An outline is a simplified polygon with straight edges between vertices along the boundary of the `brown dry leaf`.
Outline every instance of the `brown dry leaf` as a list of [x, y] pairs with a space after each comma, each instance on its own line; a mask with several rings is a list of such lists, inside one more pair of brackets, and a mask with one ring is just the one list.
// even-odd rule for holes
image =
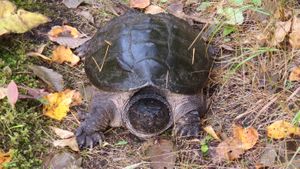
[[74, 133], [69, 131], [65, 130], [55, 127], [50, 126], [50, 128], [54, 131], [56, 135], [60, 137], [62, 139], [66, 139], [74, 136]]
[[224, 159], [227, 160], [234, 160], [239, 158], [241, 154], [245, 153], [244, 152], [244, 149], [243, 149], [241, 141], [238, 140], [234, 138], [230, 137], [219, 144], [216, 149], [217, 155], [220, 160]]
[[82, 104], [82, 100], [83, 100], [80, 92], [76, 91], [75, 91], [72, 98], [73, 100], [71, 106], [76, 106]]
[[75, 90], [70, 90], [68, 89], [64, 91], [57, 93], [52, 93], [44, 97], [44, 98], [47, 102], [48, 103], [44, 105], [43, 111], [44, 115], [57, 120], [61, 120], [66, 116], [70, 106], [73, 100], [73, 96], [75, 92]]
[[12, 158], [13, 153], [11, 149], [9, 152], [5, 153], [0, 150], [0, 169], [4, 168], [3, 167], [3, 164], [10, 162]]
[[74, 151], [79, 151], [79, 149], [76, 139], [76, 137], [72, 137], [70, 138], [61, 140], [57, 140], [53, 141], [53, 144], [55, 147], [59, 146], [60, 147], [64, 147], [68, 146], [70, 148]]
[[166, 11], [162, 8], [156, 5], [152, 5], [148, 6], [145, 10], [145, 13], [148, 14], [152, 14], [152, 15], [165, 12]]
[[216, 133], [212, 127], [212, 126], [209, 125], [209, 126], [204, 127], [204, 130], [210, 135], [214, 138], [219, 141], [221, 141], [221, 140]]
[[58, 46], [53, 52], [52, 57], [51, 56], [52, 61], [57, 62], [61, 64], [64, 62], [69, 62], [70, 64], [70, 66], [74, 66], [76, 64], [80, 61], [80, 58], [74, 54], [73, 53], [69, 47], [62, 46]]
[[172, 169], [175, 167], [176, 155], [176, 154], [173, 149], [173, 143], [169, 140], [163, 139], [159, 139], [153, 142], [153, 140], [149, 140], [146, 144], [147, 144], [147, 149], [146, 153], [149, 158], [150, 162], [150, 167], [154, 169]]
[[64, 87], [64, 81], [62, 75], [58, 73], [53, 70], [42, 66], [31, 65], [27, 66], [32, 70], [34, 74], [45, 82], [50, 87], [56, 91], [62, 91]]
[[246, 128], [244, 128], [238, 125], [234, 124], [233, 127], [233, 135], [235, 136], [233, 137], [242, 142], [241, 148], [245, 150], [251, 149], [257, 142], [259, 137], [256, 129], [252, 127]]
[[299, 18], [296, 16], [293, 17], [292, 30], [289, 36], [289, 41], [292, 47], [296, 49], [299, 49], [300, 47], [300, 18]]
[[267, 127], [267, 133], [268, 137], [275, 139], [280, 139], [288, 137], [292, 134], [300, 136], [300, 128], [298, 127], [296, 127], [290, 123], [283, 120], [278, 120], [280, 121], [276, 121]]
[[145, 8], [150, 5], [150, 0], [130, 0], [129, 2], [129, 6], [132, 8], [144, 9]]
[[278, 21], [275, 26], [276, 28], [275, 30], [273, 39], [271, 40], [271, 44], [275, 46], [277, 45], [284, 40], [289, 31], [290, 31], [292, 22], [291, 19], [285, 22]]
[[293, 68], [293, 69], [290, 74], [289, 79], [291, 81], [300, 81], [300, 67], [297, 67]]

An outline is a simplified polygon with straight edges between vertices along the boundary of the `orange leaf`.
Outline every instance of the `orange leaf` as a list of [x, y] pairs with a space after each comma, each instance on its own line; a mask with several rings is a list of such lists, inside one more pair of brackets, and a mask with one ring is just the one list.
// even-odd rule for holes
[[216, 149], [217, 154], [219, 159], [232, 160], [238, 159], [240, 156], [240, 155], [244, 153], [244, 149], [242, 147], [242, 143], [238, 140], [234, 138], [230, 137], [219, 144]]
[[77, 38], [80, 34], [78, 30], [77, 29], [67, 25], [63, 25], [65, 26], [56, 26], [52, 27], [52, 28], [48, 33], [48, 35], [51, 41], [51, 38], [62, 37], [70, 37]]
[[234, 138], [239, 139], [237, 140], [241, 141], [241, 148], [245, 150], [251, 149], [257, 142], [258, 140], [258, 133], [255, 128], [252, 127], [248, 128], [244, 128], [238, 125], [233, 124], [233, 132]]
[[143, 9], [150, 5], [150, 0], [130, 0], [129, 2], [129, 6], [132, 8], [136, 8]]
[[0, 152], [0, 169], [4, 168], [3, 167], [3, 164], [10, 162], [12, 158], [12, 150], [8, 151], [10, 152], [4, 153], [1, 151]]
[[60, 63], [60, 64], [64, 62], [69, 62], [70, 64], [70, 66], [74, 66], [76, 64], [80, 61], [80, 58], [74, 54], [73, 53], [69, 47], [62, 46], [58, 46], [53, 52], [52, 57], [52, 61], [54, 61]]
[[294, 67], [290, 74], [289, 79], [291, 81], [300, 81], [300, 67], [296, 67], [295, 69]]
[[57, 120], [61, 120], [66, 116], [70, 106], [73, 100], [73, 97], [75, 92], [76, 91], [67, 89], [67, 90], [57, 93], [52, 93], [44, 97], [48, 103], [44, 105], [43, 111], [44, 115]]
[[276, 121], [267, 127], [267, 133], [268, 137], [275, 139], [280, 139], [285, 138], [291, 135], [292, 134], [300, 136], [300, 128], [298, 127], [296, 127], [290, 123], [282, 120], [278, 120], [280, 121]]

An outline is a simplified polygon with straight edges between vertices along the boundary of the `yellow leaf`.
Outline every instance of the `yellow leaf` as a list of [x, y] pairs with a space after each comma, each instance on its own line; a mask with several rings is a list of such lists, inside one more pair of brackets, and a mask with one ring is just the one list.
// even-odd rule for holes
[[214, 138], [219, 141], [221, 141], [221, 140], [216, 133], [212, 127], [213, 126], [207, 126], [203, 128], [205, 129], [204, 130], [210, 135]]
[[41, 24], [46, 23], [50, 21], [50, 19], [43, 15], [38, 13], [29, 12], [22, 9], [19, 9], [17, 12], [17, 14], [21, 20], [24, 25], [26, 25], [27, 30], [31, 29]]
[[10, 162], [12, 158], [12, 150], [8, 151], [10, 152], [5, 153], [0, 150], [0, 169], [4, 168], [3, 167], [3, 164]]
[[247, 128], [244, 128], [238, 125], [233, 124], [233, 132], [234, 138], [235, 138], [241, 142], [241, 148], [245, 150], [251, 149], [257, 142], [259, 137], [258, 138], [258, 133], [255, 128], [251, 127]]
[[70, 64], [70, 66], [74, 66], [76, 64], [80, 61], [80, 58], [74, 54], [73, 53], [69, 47], [62, 46], [58, 46], [53, 52], [52, 57], [52, 61], [54, 61], [60, 63], [60, 64], [64, 62], [69, 62]]
[[52, 93], [46, 96], [45, 97], [48, 103], [45, 105], [44, 106], [43, 111], [44, 115], [49, 116], [49, 117], [57, 120], [61, 120], [66, 116], [73, 99], [72, 98], [74, 94], [75, 91], [73, 90], [68, 90], [67, 88], [67, 90], [57, 93]]
[[0, 0], [0, 35], [11, 32], [18, 33], [23, 33], [41, 24], [48, 22], [49, 20], [47, 17], [41, 14], [37, 13], [29, 12], [22, 9], [19, 9], [16, 14], [15, 11], [15, 6], [11, 3], [7, 1], [2, 1]]
[[300, 67], [296, 67], [295, 69], [294, 67], [290, 74], [289, 79], [291, 81], [300, 81]]
[[12, 3], [10, 1], [4, 0], [0, 0], [0, 18], [1, 18], [11, 15], [15, 12], [16, 8], [16, 6]]
[[277, 121], [276, 121], [267, 127], [267, 133], [268, 137], [275, 139], [280, 139], [285, 138], [291, 135], [292, 134], [300, 136], [300, 128], [298, 127], [296, 127], [288, 122], [281, 120]]
[[52, 27], [50, 31], [49, 30], [48, 35], [51, 40], [51, 38], [64, 37], [70, 37], [75, 38], [79, 37], [80, 33], [79, 32], [76, 28], [66, 25], [62, 26], [56, 26]]

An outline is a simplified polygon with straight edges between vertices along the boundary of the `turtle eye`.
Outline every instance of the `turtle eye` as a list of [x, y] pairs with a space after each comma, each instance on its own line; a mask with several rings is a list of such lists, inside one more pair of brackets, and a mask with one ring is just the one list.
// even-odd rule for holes
[[166, 128], [170, 121], [170, 114], [168, 105], [167, 105], [163, 102], [157, 99], [153, 98], [144, 98], [140, 99], [131, 105], [128, 110], [128, 119], [131, 125], [136, 131], [147, 134], [157, 133], [160, 132]]

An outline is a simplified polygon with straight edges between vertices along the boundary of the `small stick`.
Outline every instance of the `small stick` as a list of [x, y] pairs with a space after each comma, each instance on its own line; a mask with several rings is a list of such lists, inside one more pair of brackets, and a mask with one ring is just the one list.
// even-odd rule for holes
[[193, 48], [192, 53], [192, 66], [194, 64], [195, 52], [195, 48]]
[[203, 32], [205, 30], [208, 25], [208, 23], [206, 23], [202, 29], [198, 34], [191, 44], [188, 48], [189, 51], [191, 48], [195, 43]]
[[107, 55], [110, 45], [108, 45], [106, 49], [105, 53], [102, 64], [101, 65], [99, 72], [101, 72], [103, 68]]
[[168, 79], [169, 75], [169, 71], [168, 69], [166, 76], [166, 88], [168, 88]]
[[97, 67], [99, 71], [100, 73], [101, 71], [100, 66], [99, 66], [94, 57], [92, 57], [93, 60]]

